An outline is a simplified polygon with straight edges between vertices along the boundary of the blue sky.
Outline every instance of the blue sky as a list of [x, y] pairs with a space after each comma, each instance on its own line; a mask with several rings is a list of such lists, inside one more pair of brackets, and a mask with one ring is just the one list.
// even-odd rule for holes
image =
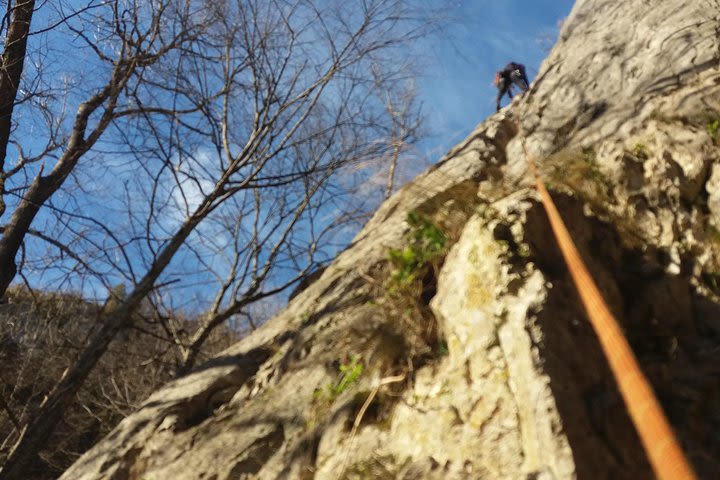
[[[557, 34], [558, 22], [567, 16], [573, 4], [572, 0], [509, 0], [492, 2], [485, 0], [464, 1], [424, 0], [433, 5], [442, 7], [442, 11], [449, 19], [444, 31], [439, 32], [417, 46], [417, 51], [422, 52], [422, 75], [417, 81], [419, 96], [427, 116], [427, 130], [431, 136], [420, 144], [411, 159], [405, 173], [414, 176], [439, 159], [446, 151], [459, 142], [480, 122], [494, 112], [496, 88], [492, 84], [494, 72], [511, 60], [525, 63], [531, 81]], [[73, 76], [50, 75], [60, 83], [68, 82], [80, 88], [68, 103], [74, 105], [97, 87], [92, 52], [80, 46], [34, 37], [30, 48], [39, 50], [48, 59], [43, 66], [48, 72], [61, 72], [70, 58], [72, 62], [86, 62], [86, 68], [74, 71]], [[98, 184], [97, 189], [88, 187], [94, 182], [78, 173], [68, 182], [67, 190], [78, 190], [83, 186], [90, 198], [83, 197], [84, 204], [73, 208], [94, 212], [100, 202], [106, 210], [111, 206], [105, 197], [116, 192], [103, 191], [105, 184]], [[106, 166], [113, 155], [90, 156], [82, 162], [93, 175], [99, 171], [89, 167], [99, 162]], [[45, 209], [33, 226], [43, 231], [46, 223], [54, 224], [52, 213]], [[51, 10], [41, 9], [42, 14], [37, 17], [36, 28], [49, 21], [42, 15], [50, 15]], [[42, 118], [37, 117], [23, 123], [31, 128], [42, 125]], [[65, 196], [60, 192], [51, 202], [64, 207]], [[41, 277], [34, 280], [41, 284], [57, 285], [51, 278]], [[26, 72], [31, 78], [34, 70], [32, 62], [27, 62]], [[40, 253], [47, 245], [35, 242]], [[60, 269], [58, 278], [65, 278], [65, 271]], [[87, 286], [71, 285], [81, 290], [88, 290]], [[197, 293], [199, 289], [190, 281], [191, 286]], [[347, 232], [348, 242], [354, 232]], [[66, 56], [64, 51], [71, 51], [72, 55]], [[99, 296], [105, 291], [99, 288]]]
[[531, 81], [536, 77], [540, 63], [546, 56], [558, 33], [558, 23], [569, 14], [574, 0], [467, 0], [450, 2], [444, 13], [456, 20], [451, 28], [435, 37], [425, 46], [427, 69], [419, 84], [425, 112], [428, 116], [428, 126], [433, 135], [422, 147], [430, 162], [435, 162], [450, 148], [464, 138], [480, 122], [495, 111], [496, 90], [492, 83], [495, 72], [511, 60], [525, 64]]

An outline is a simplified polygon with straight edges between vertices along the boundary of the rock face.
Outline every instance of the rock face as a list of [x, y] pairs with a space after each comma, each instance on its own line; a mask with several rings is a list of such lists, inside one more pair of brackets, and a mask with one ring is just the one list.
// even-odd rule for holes
[[534, 155], [584, 258], [624, 329], [700, 477], [713, 479], [720, 470], [720, 177], [717, 121], [720, 117], [720, 0], [579, 0], [530, 92], [508, 109], [488, 119], [436, 165], [385, 203], [342, 255], [273, 320], [211, 362], [162, 389], [66, 472], [63, 479], [359, 479], [363, 478], [444, 479], [639, 479], [653, 477], [591, 328], [587, 322], [527, 173], [521, 138]]

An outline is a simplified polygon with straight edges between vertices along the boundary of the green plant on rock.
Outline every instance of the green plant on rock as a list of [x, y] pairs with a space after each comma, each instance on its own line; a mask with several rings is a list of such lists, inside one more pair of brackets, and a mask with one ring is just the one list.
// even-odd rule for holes
[[636, 143], [638, 144], [635, 144], [632, 150], [632, 154], [637, 158], [640, 160], [647, 160], [649, 157], [649, 152], [647, 148], [644, 144], [640, 143]]
[[551, 190], [569, 190], [587, 199], [595, 199], [605, 202], [612, 187], [611, 183], [607, 177], [601, 170], [597, 161], [597, 155], [593, 147], [586, 147], [579, 151], [570, 149], [562, 150], [547, 159], [547, 184], [552, 186]]
[[356, 354], [352, 354], [348, 363], [341, 363], [338, 368], [339, 372], [339, 377], [337, 382], [329, 383], [323, 388], [318, 388], [314, 390], [313, 397], [315, 401], [331, 404], [338, 396], [353, 386], [358, 380], [365, 370], [365, 365], [361, 362], [362, 357]]
[[354, 384], [355, 384], [362, 374], [365, 368], [359, 355], [352, 355], [349, 363], [339, 365], [340, 378], [336, 385], [334, 385], [333, 390], [334, 394], [338, 395], [349, 389]]
[[381, 307], [381, 313], [400, 334], [402, 340], [392, 362], [400, 361], [401, 368], [435, 357], [434, 348], [440, 339], [437, 321], [428, 304], [436, 292], [438, 270], [454, 238], [434, 222], [434, 219], [445, 219], [442, 213], [435, 212], [433, 219], [416, 211], [412, 211], [405, 217], [409, 228], [404, 237], [404, 245], [400, 248], [390, 248], [388, 252], [388, 261], [379, 272], [381, 276], [376, 283], [376, 306]]
[[713, 140], [713, 141], [717, 141], [718, 137], [718, 130], [720, 126], [720, 123], [718, 119], [713, 119], [715, 120], [708, 121], [706, 124], [706, 129], [709, 135]]
[[584, 160], [589, 163], [595, 163], [597, 159], [597, 155], [593, 147], [585, 147], [581, 149], [581, 154]]
[[389, 259], [393, 267], [390, 277], [393, 286], [402, 288], [411, 284], [417, 279], [417, 275], [431, 262], [444, 254], [447, 241], [447, 237], [443, 231], [429, 219], [415, 212], [410, 212], [406, 220], [411, 229], [407, 236], [408, 244], [403, 248], [399, 249], [391, 248], [389, 252]]
[[375, 478], [380, 478], [384, 479], [393, 478], [407, 478], [407, 476], [403, 477], [401, 473], [405, 470], [407, 465], [411, 462], [409, 458], [402, 461], [391, 455], [376, 456], [369, 458], [364, 459], [356, 463], [350, 464], [339, 478], [341, 480], [357, 480]]
[[435, 356], [438, 358], [444, 357], [448, 355], [449, 353], [449, 348], [447, 342], [444, 340], [440, 340], [437, 345], [435, 349]]
[[709, 240], [715, 244], [720, 245], [720, 229], [713, 224], [708, 222], [705, 228], [705, 233]]

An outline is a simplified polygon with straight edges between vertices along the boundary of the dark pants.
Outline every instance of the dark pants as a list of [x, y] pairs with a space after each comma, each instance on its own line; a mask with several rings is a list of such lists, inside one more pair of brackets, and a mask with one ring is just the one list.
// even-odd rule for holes
[[523, 92], [527, 91], [528, 87], [528, 82], [527, 77], [524, 71], [518, 69], [513, 71], [507, 76], [503, 76], [497, 86], [498, 88], [498, 94], [496, 100], [496, 110], [499, 111], [501, 107], [501, 98], [507, 93], [510, 99], [513, 99], [512, 88], [512, 84], [514, 84]]

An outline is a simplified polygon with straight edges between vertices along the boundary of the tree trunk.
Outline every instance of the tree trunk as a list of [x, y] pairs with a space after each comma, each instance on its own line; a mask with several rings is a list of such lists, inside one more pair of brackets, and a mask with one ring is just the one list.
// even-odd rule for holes
[[0, 480], [24, 480], [27, 476], [24, 469], [37, 455], [47, 443], [57, 424], [74, 400], [77, 393], [120, 329], [126, 327], [131, 320], [132, 314], [153, 288], [157, 280], [190, 234], [202, 219], [202, 215], [198, 214], [188, 220], [158, 256], [150, 269], [126, 300], [104, 319], [102, 327], [94, 334], [75, 362], [66, 372], [55, 387], [48, 395], [41, 405], [38, 413], [20, 433], [20, 437], [11, 451], [5, 463], [0, 470]]
[[394, 150], [389, 169], [388, 178], [386, 186], [385, 199], [389, 199], [392, 194], [394, 186], [394, 182], [395, 172], [399, 155], [402, 148], [402, 142], [396, 141], [394, 146]]
[[5, 41], [5, 48], [0, 61], [0, 219], [5, 212], [4, 191], [4, 168], [12, 122], [12, 115], [21, 77], [23, 70], [28, 34], [34, 10], [35, 0], [17, 0], [14, 5], [8, 0], [8, 11], [11, 11], [11, 21]]

